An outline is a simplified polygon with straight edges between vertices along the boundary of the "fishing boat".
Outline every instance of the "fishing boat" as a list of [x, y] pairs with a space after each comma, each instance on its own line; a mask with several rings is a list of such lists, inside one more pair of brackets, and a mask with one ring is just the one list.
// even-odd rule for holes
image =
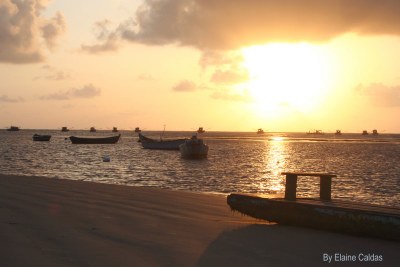
[[18, 131], [21, 129], [19, 127], [15, 126], [9, 126], [11, 127], [6, 130], [9, 131]]
[[315, 131], [310, 131], [306, 133], [308, 134], [310, 134], [321, 135], [325, 133], [321, 131], [323, 130], [313, 130]]
[[95, 127], [90, 127], [90, 130], [88, 131], [92, 132], [96, 132], [96, 131]]
[[193, 135], [191, 139], [185, 141], [183, 144], [179, 145], [179, 149], [183, 158], [194, 159], [199, 159], [206, 158], [208, 154], [208, 145], [203, 142], [203, 139], [199, 139], [196, 135]]
[[199, 127], [197, 131], [197, 133], [205, 133], [205, 129], [204, 131], [203, 127]]
[[375, 128], [372, 133], [374, 135], [378, 135], [378, 132]]
[[117, 127], [113, 127], [112, 132], [118, 132], [118, 131]]
[[117, 143], [120, 138], [121, 135], [119, 133], [119, 135], [108, 137], [82, 137], [70, 136], [69, 138], [73, 144], [113, 144]]
[[50, 141], [51, 137], [51, 135], [44, 135], [34, 134], [33, 137], [33, 141]]
[[369, 134], [367, 130], [363, 130], [362, 133], [362, 135], [368, 135]]
[[335, 135], [341, 135], [341, 133], [342, 135], [341, 130], [336, 130]]
[[260, 128], [257, 130], [257, 134], [264, 134], [264, 130], [261, 128]]
[[134, 131], [134, 132], [139, 133], [141, 132], [140, 128], [138, 127], [136, 127]]
[[61, 132], [67, 132], [70, 130], [68, 128], [64, 126], [64, 127], [61, 128]]
[[179, 145], [183, 144], [187, 139], [168, 139], [164, 140], [160, 139], [161, 140], [154, 139], [147, 137], [140, 133], [139, 134], [139, 140], [141, 143], [143, 148], [148, 149], [170, 150], [179, 150]]

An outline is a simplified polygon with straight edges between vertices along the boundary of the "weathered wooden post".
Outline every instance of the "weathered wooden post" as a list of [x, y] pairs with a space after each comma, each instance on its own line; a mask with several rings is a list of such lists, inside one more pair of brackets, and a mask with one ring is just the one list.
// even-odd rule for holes
[[285, 199], [288, 200], [295, 201], [296, 199], [297, 181], [297, 175], [292, 173], [284, 173], [282, 174], [286, 174], [285, 194]]
[[323, 200], [330, 201], [331, 199], [331, 187], [332, 179], [333, 175], [321, 175], [320, 178], [320, 199]]

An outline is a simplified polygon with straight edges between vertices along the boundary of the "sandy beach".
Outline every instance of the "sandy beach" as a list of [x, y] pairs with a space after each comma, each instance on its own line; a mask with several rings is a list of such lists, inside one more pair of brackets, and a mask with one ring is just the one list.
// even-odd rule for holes
[[[0, 266], [323, 266], [330, 265], [347, 266], [398, 266], [400, 246], [399, 242], [345, 235], [308, 229], [270, 224], [231, 212], [226, 202], [226, 196], [165, 190], [155, 188], [133, 187], [38, 177], [6, 176], [0, 174]], [[335, 256], [340, 257], [347, 260], [335, 260]], [[333, 257], [329, 265], [328, 261], [329, 255]], [[353, 254], [357, 259], [352, 262]]]

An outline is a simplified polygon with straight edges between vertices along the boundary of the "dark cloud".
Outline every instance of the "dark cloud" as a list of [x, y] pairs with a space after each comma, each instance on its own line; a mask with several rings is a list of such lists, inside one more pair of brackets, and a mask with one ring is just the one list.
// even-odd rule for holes
[[41, 13], [44, 9], [48, 1], [44, 0], [0, 0], [0, 62], [15, 63], [31, 63], [43, 61], [44, 55], [45, 47], [52, 49], [58, 36], [65, 31], [65, 21], [62, 13], [57, 13], [53, 18], [47, 19], [42, 17]]
[[[400, 1], [395, 0], [255, 0], [146, 0], [137, 10], [134, 18], [122, 23], [108, 35], [130, 41], [153, 45], [159, 45], [175, 43], [180, 45], [191, 46], [204, 50], [231, 50], [246, 46], [274, 41], [296, 42], [301, 41], [325, 41], [347, 32], [353, 32], [359, 34], [400, 34]], [[107, 38], [101, 37], [99, 41], [107, 43]]]
[[192, 92], [197, 90], [198, 88], [198, 86], [194, 83], [190, 81], [186, 80], [184, 80], [180, 82], [173, 87], [172, 90], [179, 92]]
[[86, 85], [81, 88], [74, 88], [67, 91], [59, 91], [55, 93], [46, 95], [41, 97], [42, 100], [66, 100], [76, 98], [92, 98], [100, 95], [101, 93], [101, 89], [97, 88], [91, 84], [87, 84], [89, 85]]
[[1, 95], [0, 98], [0, 103], [15, 103], [22, 102], [25, 100], [21, 97], [15, 98], [10, 97], [7, 95]]
[[396, 86], [388, 86], [381, 83], [373, 83], [367, 86], [360, 84], [354, 90], [361, 95], [369, 97], [371, 103], [377, 106], [386, 107], [396, 107], [400, 106], [400, 85]]

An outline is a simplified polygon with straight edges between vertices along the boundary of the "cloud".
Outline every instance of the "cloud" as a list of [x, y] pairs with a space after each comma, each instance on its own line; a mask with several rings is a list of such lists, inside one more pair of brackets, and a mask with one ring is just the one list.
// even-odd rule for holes
[[142, 81], [153, 81], [156, 79], [150, 74], [141, 74], [137, 76], [137, 80]]
[[100, 95], [101, 93], [101, 89], [97, 88], [91, 84], [87, 84], [89, 85], [86, 85], [81, 88], [75, 88], [65, 91], [59, 91], [55, 93], [46, 95], [41, 97], [40, 99], [45, 100], [67, 100], [75, 98], [93, 98]]
[[232, 50], [242, 47], [274, 41], [287, 42], [310, 41], [325, 41], [345, 33], [351, 32], [361, 34], [400, 34], [400, 1], [394, 0], [250, 0], [145, 0], [143, 4], [138, 8], [134, 17], [123, 22], [113, 31], [108, 36], [116, 36], [121, 39], [144, 44], [154, 45], [175, 44], [194, 47], [204, 50]]
[[367, 86], [360, 84], [354, 90], [361, 95], [369, 97], [371, 103], [377, 106], [386, 107], [396, 107], [400, 106], [400, 85], [394, 86], [388, 86], [381, 83], [373, 83]]
[[192, 92], [197, 90], [198, 88], [198, 86], [194, 83], [190, 81], [186, 80], [184, 80], [180, 82], [173, 87], [172, 90], [179, 92]]
[[228, 89], [224, 89], [224, 90], [215, 91], [215, 92], [211, 94], [211, 98], [217, 99], [220, 100], [232, 101], [239, 102], [252, 102], [253, 100], [248, 90], [244, 90], [242, 93], [230, 92], [232, 91]]
[[26, 63], [34, 63], [44, 60], [44, 52], [48, 49], [53, 49], [57, 38], [64, 32], [66, 27], [64, 18], [61, 13], [57, 13], [53, 18], [47, 19], [41, 16], [41, 12], [46, 8], [47, 0], [0, 0], [0, 62], [21, 64]]
[[25, 100], [21, 97], [15, 98], [12, 98], [7, 95], [1, 95], [0, 98], [0, 103], [15, 103], [22, 102]]
[[101, 42], [99, 44], [89, 45], [82, 45], [81, 47], [82, 51], [84, 51], [92, 54], [96, 54], [110, 51], [114, 51], [118, 49], [119, 47], [119, 39], [118, 31], [110, 31], [109, 28], [111, 26], [111, 22], [108, 20], [104, 20], [102, 21], [96, 22], [94, 26], [94, 30], [97, 34], [96, 39]]
[[249, 75], [247, 70], [243, 69], [233, 69], [229, 70], [225, 70], [227, 71], [221, 70], [216, 70], [213, 74], [211, 78], [211, 82], [218, 84], [235, 84], [242, 83], [248, 80], [249, 79]]
[[205, 69], [211, 66], [226, 66], [224, 65], [233, 66], [239, 66], [239, 64], [243, 62], [244, 59], [242, 54], [240, 54], [236, 52], [226, 52], [222, 53], [214, 50], [204, 50], [199, 61], [199, 65], [204, 69]]
[[49, 73], [48, 74], [34, 77], [34, 80], [44, 79], [54, 81], [60, 81], [65, 80], [70, 78], [70, 74], [64, 71], [57, 70], [57, 69], [49, 65], [44, 65], [40, 68], [44, 71]]

